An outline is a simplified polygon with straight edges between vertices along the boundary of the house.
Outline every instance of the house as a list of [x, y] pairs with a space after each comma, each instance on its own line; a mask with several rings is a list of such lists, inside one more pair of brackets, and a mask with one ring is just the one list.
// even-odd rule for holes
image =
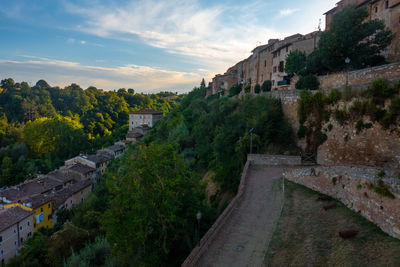
[[158, 111], [151, 109], [141, 109], [141, 110], [130, 112], [129, 117], [129, 131], [131, 131], [135, 128], [139, 126], [146, 125], [151, 128], [152, 127], [153, 127], [155, 123], [163, 117], [163, 112]]
[[96, 175], [96, 169], [82, 164], [78, 162], [72, 165], [62, 167], [61, 170], [66, 173], [75, 178], [76, 181], [94, 179]]
[[114, 145], [107, 147], [97, 151], [97, 154], [107, 154], [115, 158], [121, 157], [126, 148], [126, 146], [121, 144], [114, 144]]
[[0, 209], [0, 260], [2, 265], [17, 254], [18, 251], [21, 247], [26, 239], [32, 235], [33, 231], [33, 212], [17, 206], [6, 209]]
[[386, 58], [392, 61], [398, 61], [400, 58], [399, 52], [400, 48], [400, 42], [399, 44], [400, 36], [400, 0], [342, 0], [337, 3], [335, 7], [325, 13], [324, 14], [326, 18], [326, 30], [329, 30], [331, 26], [332, 20], [335, 14], [341, 11], [345, 7], [351, 5], [355, 6], [358, 8], [366, 8], [369, 14], [367, 20], [379, 19], [383, 21], [388, 29], [392, 31], [394, 35], [391, 45], [382, 53]]
[[65, 166], [68, 168], [78, 163], [92, 168], [96, 169], [96, 173], [97, 175], [101, 175], [105, 172], [107, 165], [113, 158], [111, 155], [105, 154], [89, 154], [87, 155], [80, 155], [69, 160], [65, 161]]
[[126, 140], [132, 143], [135, 143], [140, 140], [144, 137], [144, 135], [138, 132], [130, 131], [126, 134]]

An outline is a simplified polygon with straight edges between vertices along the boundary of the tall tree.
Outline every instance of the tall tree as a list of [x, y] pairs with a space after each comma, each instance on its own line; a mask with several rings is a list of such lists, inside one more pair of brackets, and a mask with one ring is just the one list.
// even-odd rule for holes
[[330, 29], [322, 34], [319, 43], [319, 50], [323, 65], [331, 71], [335, 71], [342, 70], [346, 68], [345, 60], [347, 57], [351, 60], [349, 65], [353, 68], [362, 68], [363, 66], [376, 65], [384, 62], [384, 57], [380, 54], [391, 42], [393, 35], [390, 30], [385, 29], [385, 25], [383, 21], [377, 20], [367, 20], [368, 16], [368, 11], [364, 8], [357, 8], [353, 6], [348, 6], [334, 16]]

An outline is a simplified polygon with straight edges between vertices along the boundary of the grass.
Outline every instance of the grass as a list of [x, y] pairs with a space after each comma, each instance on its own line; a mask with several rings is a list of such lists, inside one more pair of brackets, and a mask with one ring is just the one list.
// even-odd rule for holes
[[[383, 266], [400, 266], [400, 241], [387, 235], [376, 226], [362, 217], [357, 213], [352, 211], [336, 200], [320, 202], [316, 200], [320, 194], [307, 188], [289, 181], [285, 181], [285, 205], [265, 258], [264, 266]], [[345, 240], [339, 237], [338, 232], [350, 229], [359, 230], [358, 235], [354, 238]], [[334, 204], [338, 205], [336, 209], [324, 211], [322, 206]]]

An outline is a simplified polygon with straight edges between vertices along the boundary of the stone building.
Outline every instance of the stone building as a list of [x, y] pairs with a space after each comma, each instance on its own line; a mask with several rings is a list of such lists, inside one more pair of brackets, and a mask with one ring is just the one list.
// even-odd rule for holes
[[368, 20], [380, 19], [384, 22], [387, 28], [393, 32], [394, 36], [392, 43], [383, 53], [386, 58], [392, 61], [398, 61], [400, 58], [399, 52], [400, 26], [400, 0], [343, 0], [338, 2], [335, 7], [325, 13], [326, 19], [326, 30], [329, 30], [334, 15], [342, 10], [346, 6], [352, 5], [358, 8], [367, 8], [369, 15]]
[[252, 93], [257, 84], [261, 85], [269, 79], [272, 83], [272, 88], [279, 89], [283, 89], [294, 88], [294, 84], [284, 71], [284, 67], [287, 55], [292, 51], [297, 50], [303, 51], [309, 54], [316, 48], [321, 34], [320, 30], [305, 35], [297, 34], [287, 37], [283, 40], [275, 39], [270, 39], [267, 44], [256, 47], [252, 52], [252, 55], [246, 59], [229, 68], [225, 74], [215, 76], [212, 82], [212, 88], [208, 95], [222, 92], [227, 93], [230, 88], [234, 85], [240, 83], [244, 85], [250, 84]]
[[144, 125], [146, 125], [150, 127], [153, 127], [155, 123], [163, 117], [163, 112], [158, 111], [151, 109], [140, 109], [142, 110], [130, 112], [129, 117], [129, 131], [131, 131], [135, 128]]
[[33, 212], [27, 210], [20, 207], [14, 207], [7, 209], [0, 209], [0, 260], [2, 267], [10, 259], [16, 255], [18, 251], [21, 247], [25, 240], [33, 234]]

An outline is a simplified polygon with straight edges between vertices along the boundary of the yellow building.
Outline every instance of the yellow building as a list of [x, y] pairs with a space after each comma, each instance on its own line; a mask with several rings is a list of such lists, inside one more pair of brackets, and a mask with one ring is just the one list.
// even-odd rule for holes
[[15, 203], [3, 205], [5, 209], [18, 206], [28, 211], [34, 211], [33, 218], [33, 229], [35, 233], [39, 228], [43, 227], [48, 228], [53, 228], [53, 202], [50, 196], [44, 195], [39, 194], [39, 195], [32, 196], [25, 199], [19, 203]]

